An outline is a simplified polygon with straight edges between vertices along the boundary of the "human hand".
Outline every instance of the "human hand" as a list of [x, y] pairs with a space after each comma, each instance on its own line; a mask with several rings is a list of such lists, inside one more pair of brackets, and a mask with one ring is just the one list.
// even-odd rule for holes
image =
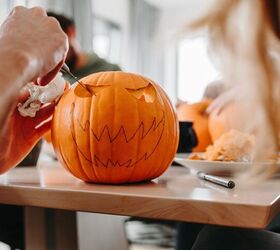
[[25, 77], [24, 81], [21, 81], [21, 87], [27, 83], [36, 79], [39, 78], [39, 83], [44, 85], [51, 81], [56, 74], [60, 69], [65, 59], [68, 48], [67, 36], [65, 35], [56, 19], [52, 17], [48, 17], [45, 11], [38, 7], [36, 7], [29, 9], [19, 6], [14, 8], [6, 20], [0, 27], [0, 46], [7, 51], [9, 57], [16, 62], [18, 67], [22, 67], [20, 73]]
[[[43, 135], [50, 131], [51, 125], [51, 120], [55, 105], [60, 99], [56, 99], [56, 100], [41, 107], [39, 111], [37, 111], [35, 117], [31, 117], [27, 116], [25, 117], [21, 115], [17, 108], [15, 109], [12, 115], [7, 119], [7, 123], [2, 137], [0, 137], [1, 142], [0, 147], [0, 174], [8, 170], [19, 163], [28, 154]], [[18, 100], [19, 103], [24, 103], [30, 96], [28, 88], [22, 88], [19, 95]], [[66, 91], [70, 88], [70, 84], [67, 81], [63, 90]]]
[[211, 102], [206, 111], [207, 114], [212, 114], [210, 113], [214, 112], [217, 114], [221, 113], [224, 108], [229, 104], [235, 100], [236, 93], [236, 89], [232, 89], [223, 93]]
[[[51, 123], [51, 117], [54, 111], [55, 103], [52, 103], [48, 105], [43, 107], [37, 113], [35, 118], [27, 117], [22, 117], [16, 109], [13, 113], [9, 118], [3, 134], [1, 138], [0, 151], [0, 174], [4, 173], [11, 168], [15, 166], [28, 154], [43, 135], [50, 129]], [[23, 93], [21, 98], [25, 100], [25, 93]]]

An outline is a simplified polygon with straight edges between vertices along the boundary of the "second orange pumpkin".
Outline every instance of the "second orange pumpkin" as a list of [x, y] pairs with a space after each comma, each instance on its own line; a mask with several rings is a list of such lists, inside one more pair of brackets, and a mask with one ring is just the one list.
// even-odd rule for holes
[[194, 149], [195, 152], [200, 152], [205, 151], [206, 147], [212, 143], [212, 142], [208, 127], [208, 116], [205, 111], [210, 103], [209, 99], [204, 101], [196, 103], [190, 104], [184, 104], [180, 105], [177, 109], [177, 113], [179, 121], [193, 121], [193, 127], [196, 133], [198, 140], [198, 144]]

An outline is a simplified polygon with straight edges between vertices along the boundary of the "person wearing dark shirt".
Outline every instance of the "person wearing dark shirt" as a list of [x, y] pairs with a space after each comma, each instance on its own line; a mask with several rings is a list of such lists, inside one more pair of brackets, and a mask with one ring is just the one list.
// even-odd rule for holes
[[[121, 70], [119, 66], [111, 63], [104, 59], [99, 57], [95, 52], [87, 53], [81, 51], [77, 38], [76, 33], [76, 28], [74, 20], [70, 18], [63, 15], [52, 12], [47, 12], [48, 15], [57, 19], [61, 26], [61, 27], [68, 37], [69, 47], [68, 53], [66, 59], [66, 63], [71, 71], [76, 77], [81, 78], [90, 74], [99, 72], [108, 71], [119, 71]], [[72, 84], [73, 79], [68, 79]]]

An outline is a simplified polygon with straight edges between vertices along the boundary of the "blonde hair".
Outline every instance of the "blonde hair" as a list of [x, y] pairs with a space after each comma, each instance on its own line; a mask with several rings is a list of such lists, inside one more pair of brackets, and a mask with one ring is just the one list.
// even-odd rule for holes
[[[280, 65], [279, 61], [280, 49], [279, 40], [274, 32], [269, 19], [267, 4], [265, 0], [218, 0], [212, 9], [203, 16], [187, 27], [192, 29], [207, 28], [209, 36], [210, 46], [211, 50], [218, 58], [220, 62], [220, 69], [225, 83], [238, 88], [238, 95], [236, 95], [235, 100], [243, 104], [242, 117], [247, 117], [244, 121], [244, 131], [256, 134], [255, 160], [262, 160], [268, 147], [272, 153], [278, 151], [278, 144], [280, 125], [280, 73]], [[275, 171], [275, 167], [265, 170], [266, 177], [270, 175]], [[240, 114], [234, 114], [238, 120]]]

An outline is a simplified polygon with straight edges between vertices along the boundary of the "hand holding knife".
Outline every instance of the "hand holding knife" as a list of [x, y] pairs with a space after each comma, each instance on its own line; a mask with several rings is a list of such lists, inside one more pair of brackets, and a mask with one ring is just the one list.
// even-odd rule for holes
[[60, 72], [69, 76], [72, 78], [81, 86], [88, 92], [92, 95], [92, 94], [91, 90], [87, 87], [87, 85], [82, 83], [75, 75], [73, 75], [68, 66], [64, 63], [61, 69], [60, 68]]

